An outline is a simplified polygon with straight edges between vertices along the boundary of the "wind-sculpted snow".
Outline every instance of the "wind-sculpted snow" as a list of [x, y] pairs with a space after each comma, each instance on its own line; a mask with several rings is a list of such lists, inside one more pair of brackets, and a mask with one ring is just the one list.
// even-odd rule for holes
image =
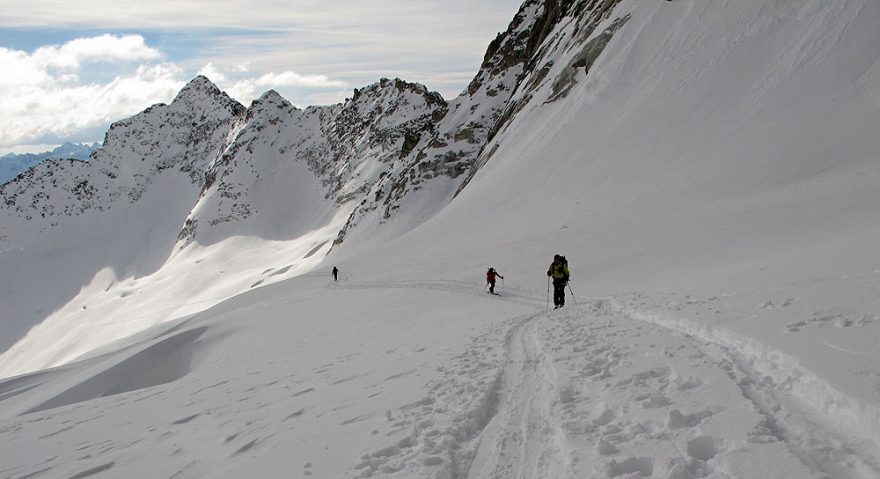
[[125, 393], [172, 382], [184, 376], [189, 372], [194, 352], [194, 342], [205, 332], [204, 328], [194, 329], [170, 335], [123, 360], [66, 390], [26, 412], [36, 412], [82, 402], [98, 398]]

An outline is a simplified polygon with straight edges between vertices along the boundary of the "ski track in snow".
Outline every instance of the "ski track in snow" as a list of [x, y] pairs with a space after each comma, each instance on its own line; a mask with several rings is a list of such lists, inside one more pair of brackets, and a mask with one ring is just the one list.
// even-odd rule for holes
[[[375, 283], [330, 282], [329, 288], [356, 290], [409, 289], [440, 291], [532, 306], [535, 311], [497, 322], [478, 333], [458, 354], [438, 367], [439, 376], [425, 385], [422, 399], [384, 413], [388, 430], [372, 432], [379, 441], [352, 465], [348, 477], [421, 477], [439, 479], [564, 478], [748, 478], [761, 477], [863, 479], [880, 477], [877, 443], [863, 431], [838, 421], [864, 416], [809, 371], [785, 361], [784, 355], [726, 331], [710, 329], [676, 317], [676, 308], [667, 304], [665, 317], [644, 308], [649, 297], [636, 293], [596, 299], [574, 298], [566, 308], [547, 312], [544, 298], [510, 288], [499, 297], [488, 297], [470, 282], [425, 280]], [[128, 445], [105, 441], [80, 441], [75, 452], [63, 453], [64, 470], [86, 477], [120, 469], [113, 452], [149, 444], [180, 460], [189, 435], [204, 441], [201, 423], [209, 417], [218, 422], [221, 451], [231, 464], [244, 464], [279, 447], [278, 417], [285, 428], [316, 406], [299, 402], [315, 392], [316, 380], [299, 381], [257, 371], [232, 381], [197, 380], [190, 385], [192, 400], [162, 427], [153, 426]], [[74, 428], [107, 412], [107, 400], [117, 405], [167, 395], [169, 391], [131, 388], [131, 394], [112, 396], [98, 402], [60, 396], [52, 401], [71, 406], [63, 410], [46, 403], [28, 422], [52, 422], [38, 440], [69, 443]], [[38, 464], [0, 469], [0, 477], [36, 477], [61, 471], [55, 456]], [[197, 407], [204, 394], [219, 389], [242, 397], [207, 410]], [[333, 362], [312, 368], [330, 387], [359, 380], [355, 374], [325, 377]], [[210, 473], [210, 466], [195, 459], [187, 465], [176, 462], [179, 477], [195, 477]], [[199, 328], [170, 336], [152, 348], [203, 334]], [[0, 431], [0, 437], [13, 440], [21, 424], [11, 423]], [[70, 415], [83, 408], [95, 416], [60, 421], [52, 417]], [[808, 399], [817, 398], [835, 406], [822, 414]], [[385, 381], [413, 374], [414, 369], [405, 369]], [[83, 453], [91, 460], [76, 462], [72, 455]], [[364, 420], [356, 415], [341, 426]], [[27, 392], [27, 383], [12, 394]], [[156, 378], [157, 385], [175, 377]], [[140, 357], [136, 354], [118, 369]]]
[[[752, 347], [737, 347], [727, 335], [693, 334], [700, 329], [647, 314], [632, 306], [643, 297], [637, 294], [628, 298], [595, 299], [561, 309], [513, 318], [476, 338], [451, 366], [443, 369], [444, 378], [428, 385], [424, 399], [387, 415], [397, 441], [363, 456], [354, 468], [356, 477], [419, 477], [472, 479], [586, 477], [613, 478], [661, 477], [671, 479], [735, 477], [880, 478], [876, 443], [838, 427], [791, 391], [791, 377], [811, 376], [809, 371], [799, 370], [781, 382], [757, 365], [769, 353]], [[424, 288], [466, 292], [465, 285], [454, 282], [403, 282], [380, 285], [384, 288]], [[502, 299], [540, 305], [540, 299], [511, 295]], [[371, 288], [377, 285], [345, 286]]]

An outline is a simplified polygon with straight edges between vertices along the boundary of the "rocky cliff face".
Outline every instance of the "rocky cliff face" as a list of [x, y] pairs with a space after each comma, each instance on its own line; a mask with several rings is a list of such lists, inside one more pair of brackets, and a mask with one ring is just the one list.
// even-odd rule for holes
[[[577, 82], [577, 71], [587, 71], [615, 33], [628, 20], [625, 15], [615, 16], [615, 9], [622, 0], [529, 0], [523, 4], [506, 31], [498, 35], [489, 46], [480, 69], [465, 91], [450, 103], [445, 114], [433, 128], [426, 128], [411, 153], [392, 166], [387, 174], [371, 188], [370, 193], [352, 214], [336, 240], [336, 244], [342, 243], [354, 230], [361, 229], [364, 235], [382, 235], [381, 225], [394, 220], [408, 222], [404, 229], [414, 227], [444, 207], [494, 153], [491, 140], [532, 98], [532, 92], [551, 80], [558, 92], [553, 100], [563, 99], [567, 91]], [[578, 54], [562, 68], [556, 63], [576, 50]], [[398, 214], [401, 209], [410, 210], [410, 214]], [[430, 185], [431, 194], [421, 193]], [[567, 26], [574, 30], [573, 34], [566, 33]]]

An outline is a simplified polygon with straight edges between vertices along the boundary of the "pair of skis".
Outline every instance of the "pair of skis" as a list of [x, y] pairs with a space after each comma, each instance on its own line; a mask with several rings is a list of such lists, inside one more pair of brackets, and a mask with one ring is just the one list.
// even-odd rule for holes
[[[548, 274], [547, 293], [547, 310], [549, 310], [550, 292], [550, 284], [551, 280]], [[571, 297], [577, 307], [577, 301], [574, 294], [569, 281], [567, 281], [566, 284], [571, 294]], [[555, 305], [554, 310], [562, 307], [563, 306]]]
[[[498, 296], [502, 296], [501, 295], [500, 293], [493, 292], [488, 290], [487, 288], [489, 287], [490, 283], [487, 282], [485, 287], [484, 285], [484, 289], [486, 293]], [[502, 277], [501, 285], [501, 289], [503, 292], [503, 279]]]

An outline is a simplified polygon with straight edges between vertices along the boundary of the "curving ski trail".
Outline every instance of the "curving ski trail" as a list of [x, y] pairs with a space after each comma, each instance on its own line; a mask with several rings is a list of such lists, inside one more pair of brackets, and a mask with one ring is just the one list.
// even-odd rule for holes
[[557, 407], [559, 389], [556, 380], [556, 372], [541, 349], [542, 345], [537, 335], [537, 324], [544, 315], [539, 315], [514, 328], [508, 343], [508, 360], [503, 370], [500, 386], [498, 412], [487, 425], [481, 436], [475, 456], [463, 477], [492, 479], [497, 478], [560, 477], [564, 466], [568, 462], [566, 438], [561, 429]]
[[[357, 477], [421, 477], [457, 479], [622, 478], [656, 477], [670, 479], [753, 477], [864, 479], [878, 476], [870, 448], [856, 441], [844, 439], [824, 421], [810, 420], [810, 412], [796, 407], [763, 372], [750, 366], [746, 351], [701, 337], [659, 321], [651, 321], [611, 300], [582, 301], [581, 306], [521, 316], [495, 326], [472, 343], [445, 372], [444, 378], [428, 385], [426, 399], [401, 411], [403, 428], [413, 431], [394, 446], [365, 455]], [[450, 284], [433, 284], [429, 287], [458, 288]]]

